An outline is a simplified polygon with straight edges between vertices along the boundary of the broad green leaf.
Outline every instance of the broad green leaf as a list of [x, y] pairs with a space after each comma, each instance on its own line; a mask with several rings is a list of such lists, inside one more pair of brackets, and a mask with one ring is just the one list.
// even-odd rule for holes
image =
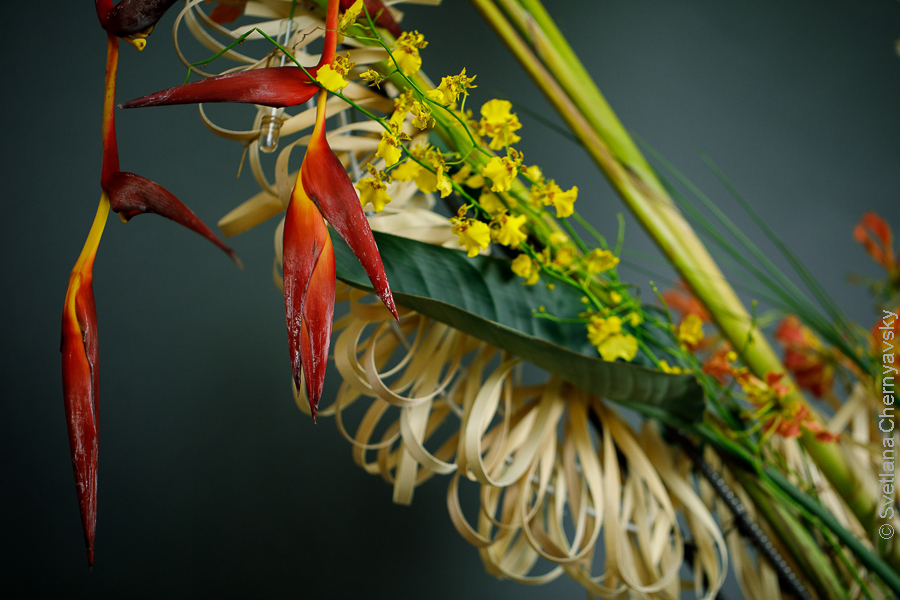
[[[507, 351], [591, 393], [650, 415], [685, 422], [696, 422], [702, 418], [704, 403], [702, 388], [692, 376], [666, 374], [630, 363], [603, 361], [588, 342], [583, 324], [566, 324], [535, 317], [531, 309], [543, 306], [551, 315], [570, 316], [583, 311], [580, 292], [560, 284], [551, 292], [543, 285], [523, 286], [520, 279], [511, 272], [508, 260], [482, 256], [468, 258], [464, 252], [439, 247], [387, 234], [374, 232], [395, 300], [399, 304]], [[358, 261], [339, 236], [333, 235], [338, 278], [349, 285], [371, 291], [370, 283]]]

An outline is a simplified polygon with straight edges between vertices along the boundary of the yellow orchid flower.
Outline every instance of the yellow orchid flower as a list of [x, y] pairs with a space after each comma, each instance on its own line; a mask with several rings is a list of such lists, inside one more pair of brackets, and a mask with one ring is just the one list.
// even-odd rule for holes
[[526, 254], [521, 254], [512, 261], [511, 268], [514, 273], [524, 279], [523, 285], [533, 285], [537, 283], [539, 279], [540, 268], [537, 262], [535, 261]]
[[452, 226], [451, 231], [458, 236], [458, 242], [460, 246], [464, 246], [467, 252], [469, 257], [474, 257], [482, 250], [488, 248], [490, 241], [490, 229], [487, 224], [480, 221], [458, 216], [450, 219]]
[[527, 234], [522, 229], [528, 219], [525, 215], [513, 216], [504, 212], [495, 217], [494, 223], [499, 226], [492, 230], [494, 241], [502, 245], [515, 247], [527, 239]]

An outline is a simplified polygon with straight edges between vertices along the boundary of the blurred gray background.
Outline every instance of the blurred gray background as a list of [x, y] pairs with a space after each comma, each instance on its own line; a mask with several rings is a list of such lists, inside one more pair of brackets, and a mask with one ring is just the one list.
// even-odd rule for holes
[[[105, 41], [90, 1], [7, 3], [3, 50], [3, 203], [0, 313], [6, 322], [0, 364], [0, 592], [29, 597], [184, 597], [545, 598], [584, 597], [579, 587], [564, 579], [533, 589], [485, 575], [476, 552], [457, 535], [445, 511], [446, 480], [433, 480], [418, 489], [412, 507], [392, 505], [390, 486], [353, 466], [349, 447], [328, 418], [313, 426], [291, 400], [282, 300], [271, 279], [274, 220], [231, 241], [247, 268], [239, 272], [214, 246], [160, 218], [144, 215], [125, 226], [111, 216], [95, 266], [95, 287], [101, 336], [102, 433], [95, 571], [86, 567], [67, 442], [60, 381], [59, 323], [68, 276], [86, 235], [99, 197], [100, 129]], [[817, 275], [851, 316], [868, 326], [873, 319], [866, 293], [845, 283], [849, 272], [879, 275], [850, 233], [864, 210], [877, 210], [900, 230], [900, 63], [893, 46], [900, 33], [900, 3], [887, 0], [868, 2], [627, 2], [619, 0], [546, 3], [625, 125], [653, 145], [702, 186], [740, 223], [747, 222], [698, 158], [698, 149], [709, 154]], [[193, 106], [118, 113], [122, 168], [150, 177], [175, 193], [209, 224], [258, 190], [249, 173], [234, 179], [242, 148], [206, 132]], [[434, 78], [466, 69], [479, 77], [470, 107], [505, 94], [548, 116], [550, 109], [467, 1], [446, 0], [442, 8], [411, 7], [404, 25], [425, 33], [424, 70]], [[522, 151], [560, 184], [582, 189], [578, 206], [604, 233], [613, 234], [620, 203], [580, 148], [523, 114]], [[118, 101], [177, 84], [185, 73], [171, 46], [172, 10], [140, 54], [123, 43]], [[625, 245], [635, 251], [656, 253], [631, 219]], [[332, 368], [326, 398], [333, 395], [338, 377]]]

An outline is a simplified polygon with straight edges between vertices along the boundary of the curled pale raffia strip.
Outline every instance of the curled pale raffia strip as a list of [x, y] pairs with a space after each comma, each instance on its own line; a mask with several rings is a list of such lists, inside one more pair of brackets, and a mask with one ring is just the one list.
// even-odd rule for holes
[[[343, 287], [338, 294], [349, 303], [350, 312], [336, 323], [335, 363], [344, 380], [334, 404], [319, 413], [334, 414], [342, 434], [352, 442], [354, 460], [369, 473], [379, 475], [394, 486], [395, 501], [410, 502], [415, 487], [434, 475], [449, 474], [448, 509], [452, 522], [464, 538], [478, 548], [488, 572], [529, 584], [546, 583], [567, 572], [595, 595], [612, 598], [628, 592], [648, 597], [677, 598], [683, 544], [673, 501], [680, 505], [698, 548], [695, 583], [699, 597], [710, 598], [721, 583], [726, 559], [725, 543], [713, 519], [693, 489], [684, 465], [674, 466], [670, 451], [650, 428], [637, 437], [619, 416], [598, 400], [554, 378], [539, 386], [520, 386], [514, 381], [515, 358], [411, 311], [403, 311], [399, 328], [392, 327], [389, 313], [366, 294]], [[461, 479], [479, 483], [481, 506], [474, 524], [466, 518], [458, 494]], [[606, 564], [603, 575], [593, 575], [591, 568], [601, 533], [606, 547]], [[364, 413], [355, 432], [347, 431], [344, 410], [359, 404]], [[590, 430], [588, 414], [593, 411], [601, 425], [599, 449]], [[620, 455], [627, 466], [620, 470]]]

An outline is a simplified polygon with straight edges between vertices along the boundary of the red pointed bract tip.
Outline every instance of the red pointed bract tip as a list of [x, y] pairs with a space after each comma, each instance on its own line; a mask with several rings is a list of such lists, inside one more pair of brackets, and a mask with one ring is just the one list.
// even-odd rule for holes
[[330, 342], [335, 292], [335, 260], [329, 233], [321, 214], [305, 193], [299, 176], [286, 212], [283, 240], [283, 263], [285, 307], [290, 357], [294, 381], [297, 389], [301, 389], [301, 370], [304, 375], [307, 396], [314, 422], [316, 418], [318, 404], [323, 389]]
[[[381, 0], [364, 0], [364, 5], [367, 11], [372, 17], [376, 24], [382, 27], [388, 31], [397, 39], [404, 32], [397, 23], [390, 12]], [[356, 0], [340, 0], [341, 9], [345, 11], [352, 7]]]
[[353, 185], [339, 160], [331, 149], [325, 136], [324, 92], [319, 95], [319, 116], [301, 167], [301, 179], [305, 192], [328, 222], [348, 245], [365, 270], [379, 297], [395, 318], [399, 320], [392, 295], [379, 252], [368, 222]]
[[95, 255], [110, 207], [104, 194], [85, 245], [70, 276], [62, 317], [61, 340], [63, 392], [71, 457], [82, 524], [89, 564], [92, 567], [96, 525], [99, 392], [99, 351], [96, 312], [92, 284], [92, 269]]
[[139, 175], [127, 172], [118, 172], [111, 176], [104, 188], [109, 197], [110, 207], [126, 222], [138, 214], [153, 213], [169, 219], [197, 233], [213, 243], [228, 255], [240, 267], [241, 263], [232, 249], [227, 246], [186, 206], [165, 188]]
[[[180, 85], [120, 104], [121, 108], [138, 108], [156, 106], [220, 102], [249, 103], [279, 108], [298, 105], [310, 100], [320, 88], [299, 68], [295, 67], [273, 67], [225, 74]], [[315, 76], [317, 67], [307, 69], [311, 75]]]

